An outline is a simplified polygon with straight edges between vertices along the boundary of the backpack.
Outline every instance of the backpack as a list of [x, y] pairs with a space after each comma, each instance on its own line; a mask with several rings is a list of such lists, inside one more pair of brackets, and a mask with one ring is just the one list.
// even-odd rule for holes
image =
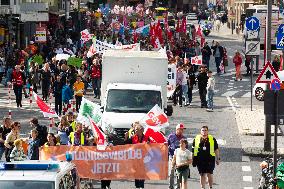
[[40, 141], [39, 143], [41, 147], [43, 145], [47, 142], [47, 137], [48, 133], [47, 128], [48, 127], [39, 125], [36, 127], [36, 129], [38, 132], [38, 138]]

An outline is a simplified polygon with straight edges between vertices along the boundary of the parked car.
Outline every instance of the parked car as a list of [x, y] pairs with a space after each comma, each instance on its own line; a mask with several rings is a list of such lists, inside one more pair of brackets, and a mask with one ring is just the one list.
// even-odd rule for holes
[[[253, 97], [254, 95], [256, 99], [260, 101], [263, 101], [264, 99], [264, 92], [267, 88], [268, 87], [270, 86], [265, 83], [256, 83], [256, 84], [253, 89]], [[278, 71], [277, 74], [281, 82], [284, 82], [284, 70], [282, 71]]]

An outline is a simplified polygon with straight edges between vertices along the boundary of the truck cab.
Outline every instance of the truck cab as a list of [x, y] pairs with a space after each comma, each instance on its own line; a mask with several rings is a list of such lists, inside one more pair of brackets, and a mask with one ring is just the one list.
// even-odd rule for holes
[[21, 161], [8, 163], [6, 162], [0, 162], [0, 188], [6, 189], [68, 189], [72, 188], [75, 189], [79, 189], [80, 184], [80, 180], [78, 176], [77, 171], [75, 164], [70, 162], [48, 161], [29, 160], [25, 161]]

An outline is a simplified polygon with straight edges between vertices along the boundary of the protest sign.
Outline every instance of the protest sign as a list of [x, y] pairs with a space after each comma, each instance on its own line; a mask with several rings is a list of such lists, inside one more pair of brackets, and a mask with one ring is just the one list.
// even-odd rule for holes
[[99, 151], [93, 146], [53, 146], [40, 148], [40, 160], [53, 160], [62, 161], [66, 160], [66, 153], [72, 155], [72, 160], [76, 165], [78, 169], [78, 173], [81, 178], [87, 178], [100, 180], [104, 179], [113, 180], [129, 179], [162, 180], [166, 180], [168, 172], [168, 146], [164, 144], [151, 144], [139, 143], [141, 144], [136, 144], [112, 146], [111, 149], [107, 149], [103, 151]]

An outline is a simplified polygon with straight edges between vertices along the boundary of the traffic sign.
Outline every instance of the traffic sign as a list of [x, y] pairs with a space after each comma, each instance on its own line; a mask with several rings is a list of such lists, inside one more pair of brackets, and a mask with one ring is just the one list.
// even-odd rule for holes
[[277, 91], [281, 89], [281, 81], [277, 78], [276, 78], [272, 80], [270, 84], [270, 90], [277, 90]]
[[279, 49], [284, 49], [284, 24], [281, 24], [278, 28], [278, 30], [276, 40], [276, 48]]
[[271, 83], [271, 80], [276, 78], [279, 79], [279, 78], [276, 72], [272, 66], [270, 62], [267, 62], [264, 67], [257, 79], [256, 82], [257, 83]]
[[259, 32], [255, 30], [250, 30], [246, 31], [247, 34], [246, 39], [257, 39], [258, 37]]
[[246, 41], [246, 50], [245, 48], [246, 52], [246, 55], [260, 55], [260, 45], [259, 41]]
[[35, 41], [41, 43], [45, 43], [47, 40], [47, 36], [46, 27], [36, 27]]
[[258, 18], [254, 17], [251, 17], [247, 18], [246, 22], [246, 26], [247, 30], [258, 30], [260, 26], [260, 23]]

